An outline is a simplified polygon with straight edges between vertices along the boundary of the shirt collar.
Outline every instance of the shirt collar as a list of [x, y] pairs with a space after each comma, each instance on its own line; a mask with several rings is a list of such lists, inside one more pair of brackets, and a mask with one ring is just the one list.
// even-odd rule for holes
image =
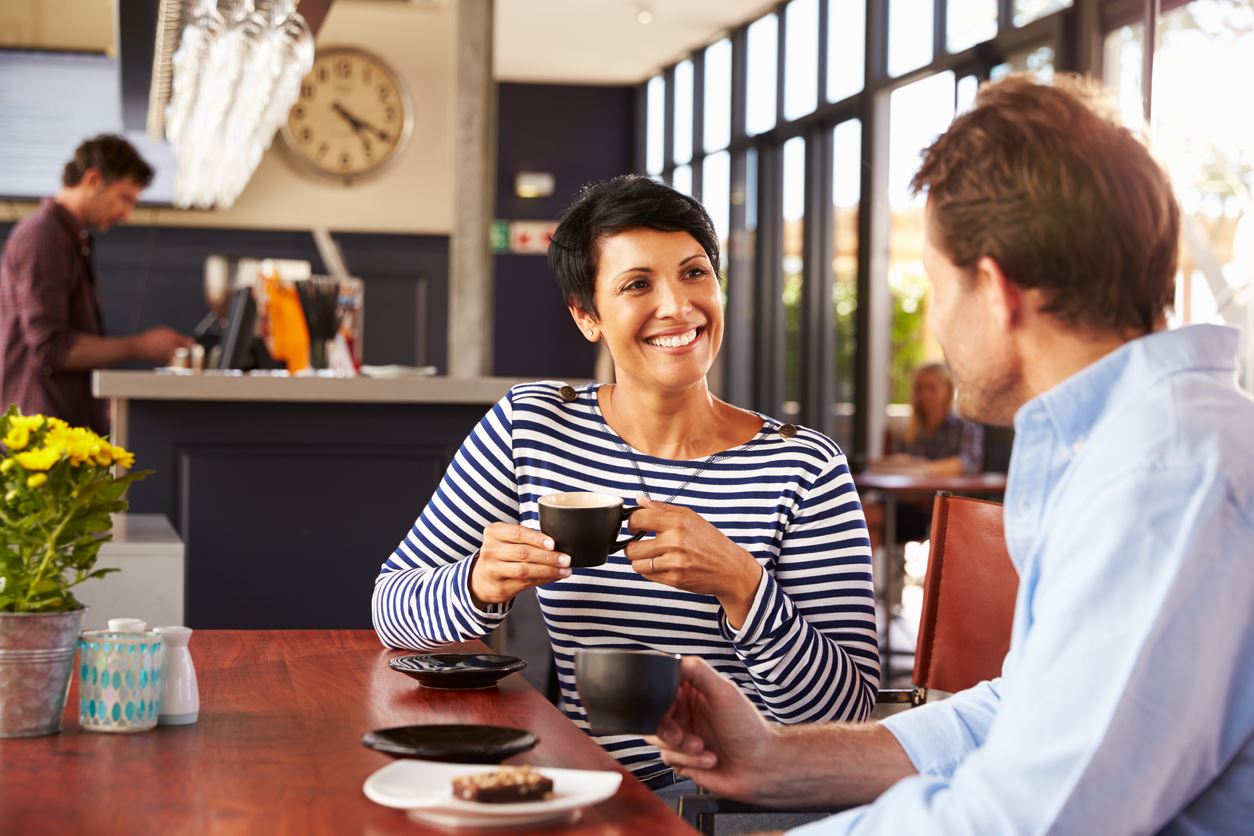
[[1044, 414], [1061, 440], [1072, 445], [1082, 443], [1109, 403], [1119, 401], [1125, 391], [1141, 391], [1165, 377], [1187, 370], [1208, 370], [1219, 373], [1233, 373], [1240, 332], [1233, 328], [1214, 325], [1193, 325], [1172, 330], [1156, 332], [1130, 341], [1023, 405], [1015, 415], [1016, 431], [1022, 433], [1033, 415]]
[[77, 238], [89, 238], [89, 232], [67, 208], [62, 205], [54, 198], [42, 198], [40, 207], [53, 216], [70, 232]]

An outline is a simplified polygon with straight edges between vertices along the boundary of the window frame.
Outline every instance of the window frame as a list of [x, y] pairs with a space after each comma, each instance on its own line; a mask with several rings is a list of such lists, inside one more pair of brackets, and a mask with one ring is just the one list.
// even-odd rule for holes
[[[674, 66], [683, 60], [693, 61], [693, 196], [703, 199], [701, 174], [706, 156], [727, 149], [731, 162], [729, 252], [723, 254], [728, 274], [727, 317], [723, 356], [711, 376], [711, 388], [733, 403], [773, 415], [780, 413], [783, 388], [782, 148], [786, 141], [799, 136], [806, 140], [806, 210], [803, 231], [803, 268], [800, 422], [832, 435], [836, 425], [835, 344], [839, 338], [831, 303], [832, 227], [832, 133], [839, 123], [860, 119], [862, 163], [857, 228], [858, 250], [852, 450], [846, 450], [856, 468], [881, 450], [887, 397], [888, 338], [883, 325], [875, 322], [892, 310], [886, 282], [875, 280], [885, 274], [888, 223], [872, 211], [886, 190], [888, 97], [894, 89], [948, 69], [959, 79], [973, 74], [982, 80], [1009, 55], [1043, 45], [1053, 45], [1057, 71], [1087, 72], [1100, 69], [1104, 0], [1082, 0], [1021, 27], [1013, 26], [1013, 0], [998, 0], [998, 32], [995, 38], [952, 53], [947, 48], [948, 0], [933, 0], [933, 58], [929, 63], [895, 77], [887, 75], [888, 2], [865, 0], [863, 89], [838, 101], [827, 102], [828, 30], [832, 0], [818, 1], [817, 105], [813, 111], [791, 120], [783, 119], [788, 1], [783, 1], [683, 55], [661, 70], [666, 78], [663, 182], [673, 183], [672, 127]], [[747, 86], [747, 33], [750, 25], [769, 14], [777, 15], [775, 127], [750, 137], [746, 130]], [[730, 39], [732, 52], [730, 140], [726, 148], [704, 150], [704, 49], [725, 37]], [[640, 85], [638, 170], [644, 172], [644, 139], [647, 135], [647, 77]], [[750, 218], [746, 190], [752, 185], [757, 195], [755, 216]]]

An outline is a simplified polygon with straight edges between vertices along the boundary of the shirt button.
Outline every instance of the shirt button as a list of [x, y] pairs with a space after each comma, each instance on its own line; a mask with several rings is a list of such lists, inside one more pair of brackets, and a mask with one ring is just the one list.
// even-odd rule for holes
[[1022, 497], [1019, 502], [1019, 507], [1020, 511], [1025, 513], [1029, 510], [1030, 506], [1030, 502], [1027, 497]]
[[563, 385], [558, 392], [559, 396], [564, 402], [569, 403], [573, 402], [577, 399], [578, 395], [575, 389], [568, 385]]
[[790, 439], [796, 436], [798, 432], [797, 426], [790, 424], [782, 424], [777, 431], [782, 438]]
[[1084, 439], [1080, 438], [1074, 442], [1071, 446], [1071, 451], [1073, 455], [1078, 455], [1083, 448], [1084, 444]]

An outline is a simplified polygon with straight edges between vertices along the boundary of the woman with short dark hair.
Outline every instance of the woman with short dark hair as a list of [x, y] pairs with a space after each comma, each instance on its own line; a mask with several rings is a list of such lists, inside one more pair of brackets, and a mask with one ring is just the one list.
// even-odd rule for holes
[[[589, 342], [604, 342], [614, 361], [615, 384], [579, 387], [543, 382], [515, 387], [489, 412], [463, 445], [430, 503], [381, 570], [373, 600], [375, 630], [389, 646], [425, 649], [484, 636], [501, 622], [519, 591], [535, 586], [548, 627], [565, 711], [581, 728], [589, 728], [575, 687], [573, 658], [576, 647], [614, 647], [701, 656], [740, 687], [764, 715], [780, 723], [865, 719], [874, 704], [879, 675], [869, 546], [863, 513], [842, 451], [824, 435], [724, 403], [710, 392], [705, 378], [724, 337], [716, 237], [710, 219], [697, 201], [647, 178], [628, 176], [587, 188], [566, 211], [550, 246], [550, 261], [575, 323]], [[644, 507], [630, 516], [629, 531], [652, 533], [599, 567], [573, 568], [538, 529], [538, 501], [552, 492], [594, 492], [634, 500]], [[640, 779], [657, 789], [674, 780], [654, 747], [637, 737], [601, 737], [598, 741]]]

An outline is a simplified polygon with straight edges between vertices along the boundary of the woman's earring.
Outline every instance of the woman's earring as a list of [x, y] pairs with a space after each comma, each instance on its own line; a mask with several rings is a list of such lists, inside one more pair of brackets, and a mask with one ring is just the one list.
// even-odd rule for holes
[[594, 338], [595, 334], [596, 334], [595, 329], [590, 328], [585, 331], [588, 338], [590, 339]]

